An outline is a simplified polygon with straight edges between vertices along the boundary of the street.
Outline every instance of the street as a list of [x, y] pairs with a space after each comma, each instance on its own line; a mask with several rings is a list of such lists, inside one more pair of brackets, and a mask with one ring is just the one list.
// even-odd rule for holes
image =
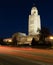
[[27, 47], [26, 48], [20, 47], [12, 47], [4, 46], [0, 46], [0, 65], [53, 65], [53, 49], [40, 49]]

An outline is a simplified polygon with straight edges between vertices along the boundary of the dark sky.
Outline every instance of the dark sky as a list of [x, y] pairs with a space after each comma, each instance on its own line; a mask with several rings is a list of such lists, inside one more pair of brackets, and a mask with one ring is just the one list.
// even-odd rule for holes
[[39, 11], [39, 13], [41, 17], [41, 25], [50, 29], [50, 30], [53, 35], [53, 0], [16, 0], [10, 1], [12, 0], [7, 1], [9, 0], [5, 1], [5, 0], [4, 1], [0, 1], [0, 37], [11, 37], [13, 33], [18, 32], [23, 32], [27, 34], [28, 30], [27, 32], [28, 26], [27, 28], [28, 24], [28, 16], [30, 13], [31, 9], [34, 5], [32, 4], [36, 4], [35, 5]]

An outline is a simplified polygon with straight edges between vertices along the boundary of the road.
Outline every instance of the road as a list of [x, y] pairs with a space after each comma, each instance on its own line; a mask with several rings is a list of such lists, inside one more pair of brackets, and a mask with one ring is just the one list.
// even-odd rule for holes
[[26, 48], [28, 47], [24, 48], [19, 47], [21, 48], [17, 47], [12, 47], [4, 46], [0, 46], [0, 65], [53, 65], [53, 49], [41, 49], [31, 48]]

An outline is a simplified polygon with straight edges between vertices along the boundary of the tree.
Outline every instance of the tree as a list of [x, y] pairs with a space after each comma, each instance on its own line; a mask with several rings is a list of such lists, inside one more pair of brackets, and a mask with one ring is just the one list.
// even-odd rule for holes
[[46, 41], [45, 40], [45, 38], [49, 36], [50, 34], [51, 36], [51, 34], [48, 28], [43, 27], [41, 28], [43, 29], [39, 30], [40, 34], [40, 40]]
[[51, 35], [51, 34], [48, 28], [43, 27], [41, 28], [43, 29], [39, 30], [40, 34], [39, 43], [44, 47], [51, 47], [51, 42], [46, 42], [45, 39], [47, 37]]

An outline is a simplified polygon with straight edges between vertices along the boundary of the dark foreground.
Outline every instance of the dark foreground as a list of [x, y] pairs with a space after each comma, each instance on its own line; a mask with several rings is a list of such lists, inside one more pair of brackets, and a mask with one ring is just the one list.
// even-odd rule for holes
[[28, 48], [24, 48], [10, 47], [4, 46], [0, 46], [0, 65], [53, 65], [53, 49], [38, 49]]
[[8, 55], [0, 55], [0, 65], [39, 65], [39, 64], [33, 61], [28, 60], [24, 58], [14, 56]]

